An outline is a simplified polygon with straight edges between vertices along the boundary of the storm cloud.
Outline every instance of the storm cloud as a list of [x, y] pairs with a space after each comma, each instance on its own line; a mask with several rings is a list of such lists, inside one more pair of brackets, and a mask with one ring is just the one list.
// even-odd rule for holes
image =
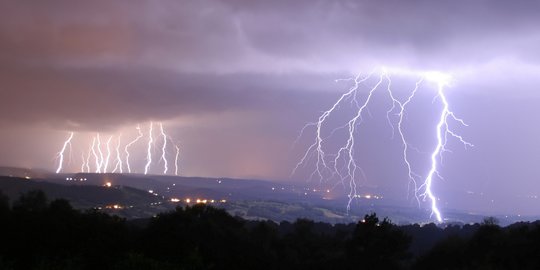
[[[69, 110], [73, 122], [93, 125], [91, 118], [103, 119], [95, 110], [114, 116], [106, 120], [125, 124], [123, 112], [129, 112], [133, 121], [151, 118], [160, 118], [211, 110], [240, 109], [261, 101], [260, 94], [274, 96], [273, 91], [305, 90], [313, 91], [322, 89], [313, 82], [318, 78], [331, 79], [328, 75], [347, 74], [380, 65], [459, 72], [488, 68], [492, 65], [520, 74], [522, 66], [534, 72], [538, 71], [540, 37], [538, 12], [540, 5], [537, 1], [455, 1], [440, 3], [429, 1], [285, 1], [145, 1], [53, 1], [49, 2], [21, 1], [2, 1], [0, 24], [0, 62], [2, 86], [1, 113], [11, 113], [16, 124], [33, 120], [29, 113], [50, 114], [53, 121], [61, 120]], [[287, 86], [283, 79], [303, 78], [304, 84], [297, 79], [295, 86]]]

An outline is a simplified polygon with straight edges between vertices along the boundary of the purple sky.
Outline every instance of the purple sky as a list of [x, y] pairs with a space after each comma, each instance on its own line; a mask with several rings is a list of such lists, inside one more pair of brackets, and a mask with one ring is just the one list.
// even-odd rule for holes
[[[447, 94], [453, 110], [470, 125], [458, 130], [475, 147], [467, 150], [451, 142], [452, 154], [447, 152], [441, 172], [445, 180], [437, 180], [434, 188], [446, 207], [491, 213], [540, 214], [539, 202], [525, 196], [540, 196], [540, 134], [538, 105], [540, 101], [540, 1], [313, 1], [66, 1], [0, 1], [0, 165], [55, 169], [54, 155], [70, 131], [78, 132], [78, 147], [86, 150], [92, 134], [126, 132], [125, 137], [134, 136], [136, 123], [161, 122], [182, 148], [182, 175], [249, 177], [289, 181], [289, 174], [310, 141], [307, 135], [292, 149], [292, 144], [304, 124], [313, 121], [347, 89], [346, 85], [333, 81], [382, 66], [419, 70], [435, 70], [452, 74], [453, 80]], [[390, 139], [390, 128], [377, 112], [386, 110], [389, 101], [380, 95], [371, 106], [372, 118], [367, 119], [362, 135], [365, 139], [358, 151], [368, 179], [365, 185], [389, 188], [398, 196], [406, 197], [406, 177], [399, 159], [399, 143]], [[426, 88], [410, 116], [407, 132], [412, 144], [427, 153], [433, 148], [433, 121], [440, 109], [432, 100], [433, 96]], [[411, 77], [396, 82], [395, 89], [411, 90]], [[293, 181], [306, 181], [307, 172], [300, 172]], [[419, 171], [423, 171], [425, 164], [419, 154]], [[76, 170], [78, 162], [67, 169]]]

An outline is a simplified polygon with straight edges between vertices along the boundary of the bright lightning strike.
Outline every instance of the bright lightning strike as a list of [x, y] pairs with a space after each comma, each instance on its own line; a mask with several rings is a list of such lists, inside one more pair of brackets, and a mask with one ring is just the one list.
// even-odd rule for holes
[[143, 134], [139, 125], [135, 128], [138, 132], [138, 136], [133, 140], [125, 146], [124, 150], [126, 154], [126, 166], [128, 170], [129, 174], [130, 173], [132, 172], [129, 160], [130, 155], [129, 148], [143, 137]]
[[101, 144], [100, 135], [101, 134], [97, 133], [97, 150], [99, 154], [99, 157], [97, 162], [97, 173], [101, 173], [102, 172], [104, 157], [101, 147]]
[[81, 153], [81, 157], [82, 161], [81, 165], [80, 172], [85, 172], [86, 163], [86, 159], [84, 153], [85, 152]]
[[160, 132], [163, 138], [162, 153], [162, 157], [161, 155], [160, 161], [163, 160], [164, 164], [164, 170], [163, 174], [167, 174], [168, 168], [168, 162], [166, 156], [167, 138], [168, 138], [164, 131], [164, 129], [162, 123], [160, 123]]
[[59, 173], [62, 169], [63, 164], [64, 160], [64, 153], [69, 144], [70, 147], [71, 145], [71, 140], [73, 139], [74, 133], [72, 132], [70, 132], [70, 134], [68, 138], [64, 143], [62, 149], [58, 152], [57, 157], [59, 158], [59, 162], [58, 167], [56, 171], [56, 173]]
[[[438, 222], [442, 222], [442, 218], [441, 213], [437, 206], [437, 199], [432, 191], [433, 176], [435, 175], [439, 176], [437, 159], [441, 157], [442, 153], [446, 151], [446, 144], [448, 140], [448, 135], [458, 139], [463, 144], [466, 146], [473, 146], [472, 144], [464, 140], [463, 137], [455, 133], [449, 128], [448, 121], [450, 119], [456, 121], [462, 125], [467, 126], [462, 119], [456, 117], [453, 112], [449, 110], [449, 104], [444, 93], [444, 87], [448, 82], [437, 75], [436, 80], [438, 84], [438, 95], [443, 105], [443, 109], [440, 116], [439, 121], [437, 124], [436, 131], [437, 143], [435, 148], [431, 155], [431, 167], [424, 182], [425, 190], [422, 196], [430, 198], [432, 212], [437, 218]], [[427, 79], [433, 80], [432, 76]]]
[[[420, 77], [414, 88], [404, 101], [397, 99], [393, 92], [390, 74], [386, 69], [381, 69], [377, 76], [376, 82], [372, 86], [367, 86], [374, 76], [375, 71], [364, 77], [358, 76], [342, 81], [350, 81], [353, 85], [327, 110], [322, 113], [316, 122], [308, 124], [302, 128], [299, 139], [308, 127], [315, 127], [315, 138], [293, 170], [292, 174], [296, 173], [299, 168], [305, 166], [311, 159], [315, 160], [314, 169], [310, 176], [310, 180], [316, 175], [320, 180], [336, 178], [345, 186], [349, 188], [347, 209], [349, 210], [352, 201], [359, 197], [357, 190], [360, 180], [365, 178], [363, 171], [357, 162], [355, 157], [357, 130], [362, 124], [364, 114], [369, 114], [368, 108], [376, 92], [386, 90], [393, 106], [387, 111], [387, 119], [392, 129], [392, 138], [396, 130], [403, 146], [402, 157], [408, 173], [409, 187], [413, 185], [415, 198], [420, 203], [419, 197], [430, 201], [431, 210], [438, 222], [442, 222], [442, 216], [437, 204], [438, 199], [432, 191], [434, 175], [440, 177], [438, 170], [438, 159], [442, 158], [442, 153], [447, 150], [446, 145], [450, 136], [455, 138], [465, 146], [473, 146], [450, 129], [447, 121], [452, 120], [462, 125], [467, 126], [462, 119], [456, 117], [453, 112], [449, 110], [449, 104], [443, 90], [450, 80], [450, 76], [436, 72], [419, 72], [407, 70], [394, 70], [393, 73], [416, 76]], [[403, 131], [404, 117], [407, 107], [416, 94], [420, 85], [425, 81], [437, 83], [437, 98], [441, 100], [443, 107], [436, 129], [437, 143], [431, 155], [430, 169], [421, 185], [417, 183], [422, 177], [414, 172], [408, 154], [410, 146]], [[329, 118], [336, 113], [342, 105], [348, 101], [356, 111], [345, 125], [332, 129], [328, 136], [323, 135], [327, 127], [331, 125]], [[337, 131], [343, 129], [347, 130], [346, 140], [335, 153], [326, 154], [327, 145], [326, 141]], [[360, 100], [362, 86], [366, 86], [368, 90], [364, 100]], [[391, 114], [397, 116], [397, 121], [392, 122]]]
[[175, 146], [176, 150], [175, 161], [175, 175], [178, 175], [179, 166], [178, 165], [180, 150], [180, 149], [176, 144]]
[[88, 151], [87, 153], [85, 165], [86, 165], [86, 172], [90, 173], [90, 162], [91, 156], [92, 146], [90, 146]]
[[147, 162], [144, 169], [144, 173], [145, 175], [147, 174], [152, 161], [152, 155], [151, 150], [152, 152], [153, 137], [152, 135], [153, 131], [153, 124], [154, 123], [150, 122], [149, 131], [149, 136], [147, 152]]
[[[96, 166], [96, 173], [101, 173], [101, 167], [99, 155], [97, 153], [95, 148], [96, 146], [96, 141], [99, 141], [99, 134], [97, 134], [97, 136], [93, 138], [91, 147], [92, 153], [94, 157]], [[98, 149], [99, 147], [99, 142], [98, 144]]]
[[[135, 145], [145, 135], [138, 124], [136, 128], [138, 134], [135, 138], [125, 144], [122, 143], [122, 134], [111, 135], [104, 141], [101, 133], [96, 133], [92, 138], [91, 142], [88, 146], [88, 150], [80, 152], [81, 161], [80, 168], [80, 172], [85, 172], [106, 173], [110, 172], [115, 173], [124, 173], [124, 163], [128, 173], [132, 173], [132, 167], [131, 163], [132, 155], [132, 148], [138, 148], [141, 146]], [[160, 142], [159, 151], [161, 151], [159, 162], [163, 161], [164, 165], [163, 170], [163, 174], [172, 174], [171, 162], [172, 148], [176, 149], [174, 174], [178, 175], [179, 168], [178, 164], [179, 160], [180, 148], [174, 144], [173, 138], [166, 133], [163, 123], [159, 123], [159, 137], [154, 137], [154, 124], [150, 121], [148, 133], [148, 141], [144, 142], [145, 154], [145, 163], [140, 171], [144, 171], [145, 174], [148, 174], [152, 164], [152, 156], [156, 150], [156, 143]], [[54, 170], [59, 173], [69, 166], [69, 160], [66, 161], [68, 150], [70, 159], [73, 155], [72, 140], [74, 137], [74, 133], [70, 132], [61, 149], [56, 155], [56, 161], [58, 165]], [[138, 162], [142, 159], [139, 155]]]
[[119, 171], [121, 173], [123, 173], [123, 168], [122, 159], [120, 154], [121, 138], [122, 134], [121, 133], [118, 137], [116, 146], [115, 150], [116, 156], [115, 162], [116, 160], [115, 166], [112, 172], [113, 173], [115, 173], [117, 171]]
[[112, 139], [112, 136], [110, 136], [106, 143], [106, 148], [107, 154], [103, 163], [103, 173], [106, 173], [109, 163], [111, 154], [110, 143]]

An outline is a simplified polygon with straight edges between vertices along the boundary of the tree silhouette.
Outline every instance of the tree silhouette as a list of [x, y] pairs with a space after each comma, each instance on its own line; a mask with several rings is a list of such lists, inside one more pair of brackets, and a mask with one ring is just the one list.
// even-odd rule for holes
[[3, 194], [1, 190], [0, 191], [0, 217], [2, 217], [8, 213], [10, 208], [9, 203], [9, 198], [5, 195]]
[[43, 212], [47, 207], [47, 200], [46, 196], [44, 192], [39, 190], [34, 190], [22, 195], [15, 201], [13, 205], [13, 210], [16, 212], [32, 212], [36, 213], [39, 212]]
[[381, 223], [375, 213], [364, 216], [364, 220], [358, 223], [351, 239], [347, 246], [347, 260], [351, 268], [356, 265], [371, 269], [398, 269], [404, 267], [405, 260], [409, 258], [408, 247], [410, 243], [410, 238], [396, 227], [386, 218]]
[[[202, 204], [177, 208], [173, 211], [161, 214], [144, 222], [132, 222], [94, 210], [82, 211], [73, 209], [68, 201], [59, 199], [48, 202], [43, 192], [33, 191], [21, 195], [10, 207], [8, 198], [0, 193], [0, 269], [115, 269], [158, 269], [162, 270], [191, 269], [360, 269], [540, 269], [540, 223], [517, 223], [504, 228], [498, 226], [496, 220], [488, 218], [480, 224], [459, 226], [413, 225], [398, 227], [385, 218], [381, 221], [375, 213], [365, 215], [363, 220], [355, 224], [335, 224], [317, 223], [307, 219], [299, 219], [295, 222], [247, 221], [230, 215], [226, 211]], [[412, 257], [411, 252], [411, 236], [417, 241], [431, 245]]]

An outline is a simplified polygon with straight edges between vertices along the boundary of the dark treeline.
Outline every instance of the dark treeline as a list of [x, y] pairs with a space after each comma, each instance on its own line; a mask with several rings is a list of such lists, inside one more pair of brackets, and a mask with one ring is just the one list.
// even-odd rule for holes
[[364, 220], [356, 224], [333, 225], [300, 219], [293, 223], [285, 222], [278, 224], [267, 221], [246, 221], [230, 215], [223, 210], [203, 205], [181, 207], [148, 220], [129, 221], [94, 211], [81, 212], [72, 208], [67, 200], [56, 200], [48, 202], [43, 192], [33, 191], [21, 196], [10, 205], [8, 198], [0, 194], [0, 269], [242, 269], [540, 269], [540, 226], [534, 223], [515, 224], [505, 228], [499, 227], [494, 219], [486, 219], [483, 224], [459, 226], [438, 227], [432, 224], [421, 227], [417, 225], [396, 226], [386, 219], [380, 219], [374, 214], [366, 215]]

